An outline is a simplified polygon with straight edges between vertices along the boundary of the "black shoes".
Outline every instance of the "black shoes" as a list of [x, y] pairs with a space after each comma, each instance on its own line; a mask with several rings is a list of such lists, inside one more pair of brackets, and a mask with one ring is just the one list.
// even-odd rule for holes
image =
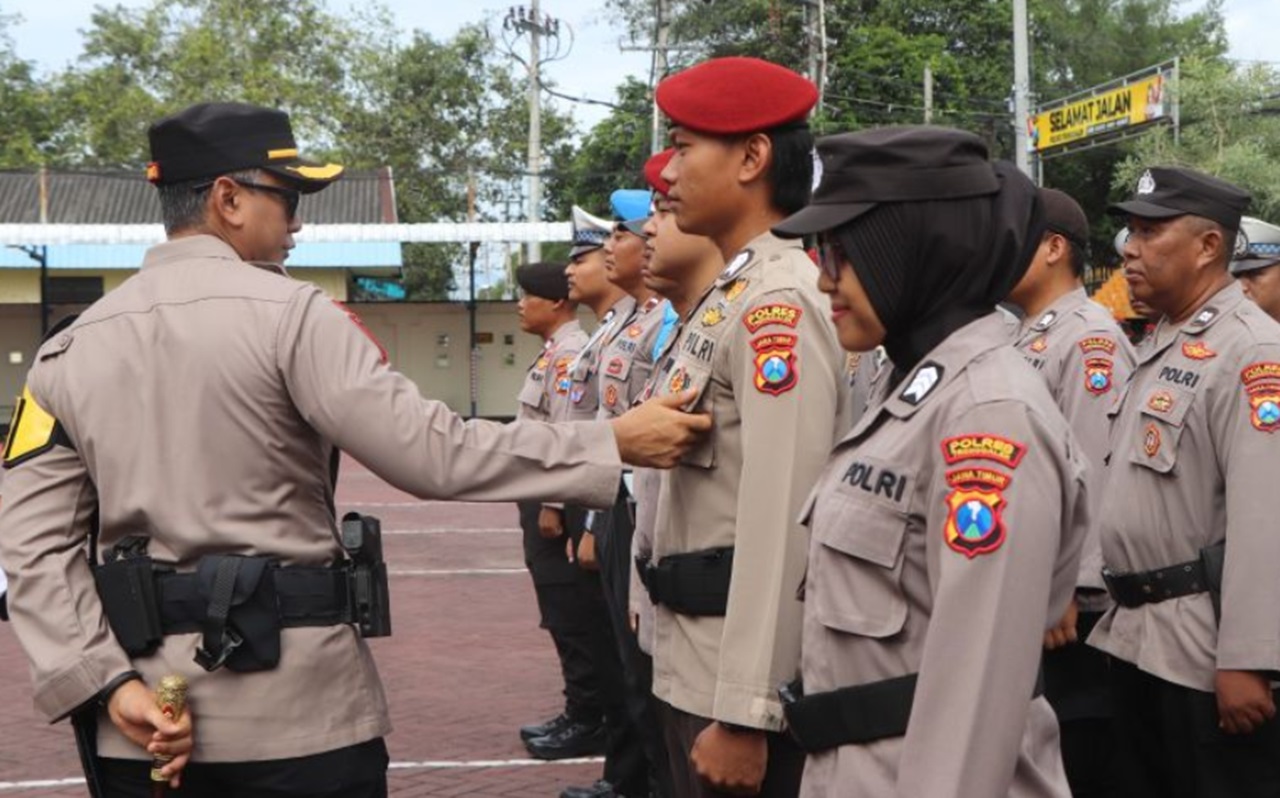
[[560, 798], [621, 798], [609, 781], [599, 780], [588, 787], [569, 787], [561, 792]]
[[557, 760], [604, 754], [606, 744], [606, 731], [602, 721], [586, 722], [570, 720], [557, 731], [545, 736], [532, 738], [526, 741], [526, 748], [533, 757], [545, 760]]
[[542, 723], [522, 726], [519, 731], [521, 740], [526, 743], [531, 739], [548, 736], [557, 732], [569, 724], [570, 720], [566, 714], [562, 713], [552, 719]]

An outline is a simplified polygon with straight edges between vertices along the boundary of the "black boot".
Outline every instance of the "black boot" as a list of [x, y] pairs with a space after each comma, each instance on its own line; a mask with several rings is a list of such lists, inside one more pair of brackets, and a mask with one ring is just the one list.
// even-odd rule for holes
[[554, 718], [541, 723], [522, 726], [519, 731], [521, 740], [525, 742], [535, 738], [548, 736], [559, 731], [571, 722], [566, 714], [562, 713]]
[[533, 757], [545, 760], [556, 760], [603, 754], [606, 746], [606, 731], [603, 723], [599, 721], [591, 722], [572, 721], [558, 731], [550, 735], [536, 738], [526, 741], [526, 748]]
[[561, 792], [560, 798], [621, 798], [608, 781], [602, 779], [597, 781], [589, 787], [568, 787]]

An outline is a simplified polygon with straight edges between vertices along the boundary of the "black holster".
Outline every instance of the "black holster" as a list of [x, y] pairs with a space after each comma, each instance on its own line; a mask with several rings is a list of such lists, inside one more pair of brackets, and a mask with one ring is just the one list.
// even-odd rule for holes
[[96, 586], [108, 623], [123, 649], [132, 657], [151, 655], [160, 644], [164, 634], [159, 613], [159, 601], [156, 583], [157, 571], [168, 572], [173, 570], [159, 566], [147, 553], [148, 538], [141, 536], [130, 536], [123, 539], [108, 551], [103, 564], [93, 569]]
[[663, 606], [679, 614], [694, 616], [722, 616], [726, 615], [728, 596], [731, 582], [734, 552], [732, 546], [664, 556], [654, 566], [649, 558], [638, 557], [636, 561], [639, 577], [654, 604]]
[[388, 574], [382, 547], [380, 519], [351, 512], [343, 516], [341, 528], [342, 544], [351, 559], [350, 578], [353, 621], [359, 626], [363, 638], [383, 637], [392, 635]]

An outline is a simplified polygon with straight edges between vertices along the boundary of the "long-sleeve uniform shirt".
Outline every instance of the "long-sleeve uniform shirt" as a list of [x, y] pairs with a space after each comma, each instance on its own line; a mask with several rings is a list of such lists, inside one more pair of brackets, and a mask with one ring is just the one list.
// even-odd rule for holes
[[1160, 679], [1192, 689], [1213, 692], [1216, 670], [1280, 671], [1280, 581], [1275, 574], [1280, 558], [1280, 536], [1274, 527], [1280, 514], [1280, 492], [1274, 487], [1280, 461], [1280, 326], [1246, 297], [1235, 282], [1214, 295], [1181, 326], [1161, 321], [1150, 343], [1139, 348], [1139, 362], [1113, 415], [1111, 463], [1099, 523], [1105, 565], [1116, 574], [1147, 571], [1196, 560], [1203, 548], [1227, 541], [1220, 623], [1216, 623], [1210, 594], [1198, 593], [1132, 608], [1114, 607], [1098, 624], [1088, 642]]
[[1040, 373], [1078, 441], [1088, 467], [1086, 471], [1092, 523], [1082, 554], [1077, 587], [1103, 590], [1101, 549], [1096, 529], [1105, 480], [1110, 420], [1107, 413], [1114, 405], [1134, 366], [1136, 354], [1109, 311], [1089, 299], [1083, 287], [1063, 295], [1040, 315], [1022, 321], [1014, 345]]
[[993, 313], [953, 333], [894, 387], [885, 379], [863, 417], [842, 441], [819, 479], [809, 516], [812, 534], [804, 601], [803, 676], [806, 695], [919, 674], [906, 736], [837, 748], [808, 757], [801, 794], [813, 798], [939, 798], [1068, 796], [1053, 712], [1046, 700], [1034, 697], [1044, 630], [1061, 616], [1073, 591], [1087, 513], [1082, 461], [1067, 425], [1038, 376], [1010, 346], [1003, 321]]
[[732, 546], [735, 552], [726, 616], [698, 617], [677, 614], [660, 605], [655, 615], [654, 692], [659, 699], [694, 715], [764, 729], [778, 730], [783, 720], [776, 687], [797, 674], [802, 607], [797, 594], [803, 575], [808, 537], [797, 516], [833, 444], [848, 427], [849, 399], [844, 356], [828, 318], [829, 305], [816, 288], [816, 269], [799, 244], [766, 234], [754, 239], [734, 258], [691, 314], [668, 354], [660, 361], [654, 385], [660, 395], [696, 389], [693, 410], [713, 413], [714, 429], [674, 470], [663, 474], [654, 526], [654, 557]]
[[653, 352], [654, 342], [662, 328], [663, 318], [663, 305], [661, 299], [654, 297], [635, 307], [629, 318], [624, 319], [617, 331], [602, 348], [599, 360], [599, 413], [602, 418], [614, 418], [626, 412], [640, 395], [653, 371], [655, 359]]
[[[100, 553], [127, 535], [149, 535], [151, 556], [189, 572], [204, 553], [268, 555], [287, 565], [324, 566], [341, 559], [330, 467], [335, 448], [345, 451], [394, 486], [421, 497], [511, 501], [552, 497], [606, 507], [613, 501], [620, 471], [617, 449], [607, 424], [465, 423], [440, 403], [425, 400], [412, 382], [389, 367], [385, 353], [353, 315], [311, 285], [243, 262], [228, 245], [210, 236], [191, 236], [149, 249], [140, 271], [38, 349], [9, 446], [0, 521], [0, 563], [11, 579], [9, 600], [15, 631], [30, 660], [37, 711], [55, 720], [93, 699], [111, 679], [134, 668], [153, 686], [169, 672], [187, 676], [196, 727], [194, 760], [218, 762], [291, 758], [341, 748], [385, 734], [390, 729], [386, 702], [370, 651], [352, 625], [283, 629], [280, 666], [255, 673], [206, 672], [193, 661], [200, 634], [168, 636], [155, 654], [129, 660], [106, 623], [86, 556], [92, 516], [100, 513]], [[104, 717], [98, 726], [101, 756], [144, 759], [145, 752], [122, 737]]]

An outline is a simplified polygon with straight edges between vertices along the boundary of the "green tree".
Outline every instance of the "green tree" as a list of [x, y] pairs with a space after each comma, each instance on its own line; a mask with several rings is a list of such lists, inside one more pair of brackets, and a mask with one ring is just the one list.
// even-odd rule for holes
[[0, 14], [0, 130], [5, 131], [0, 138], [0, 168], [19, 168], [35, 166], [45, 162], [45, 150], [53, 134], [54, 122], [49, 110], [49, 94], [47, 85], [36, 77], [33, 64], [18, 57], [7, 29], [21, 21], [18, 17]]
[[1236, 68], [1218, 61], [1193, 60], [1183, 65], [1183, 76], [1175, 92], [1181, 104], [1182, 130], [1176, 137], [1170, 128], [1157, 129], [1140, 139], [1130, 156], [1117, 167], [1112, 187], [1116, 197], [1129, 195], [1141, 174], [1149, 165], [1179, 165], [1195, 168], [1220, 177], [1247, 189], [1254, 195], [1249, 214], [1271, 221], [1280, 221], [1280, 71], [1262, 64]]

